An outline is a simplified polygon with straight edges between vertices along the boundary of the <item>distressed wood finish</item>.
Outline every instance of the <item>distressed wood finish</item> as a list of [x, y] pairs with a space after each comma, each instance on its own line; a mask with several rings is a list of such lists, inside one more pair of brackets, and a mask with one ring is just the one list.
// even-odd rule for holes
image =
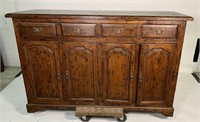
[[137, 52], [136, 49], [136, 45], [134, 44], [115, 44], [109, 43], [107, 44], [103, 44], [102, 47], [103, 55], [102, 53], [103, 59], [103, 101], [105, 105], [130, 105], [135, 102], [136, 81], [135, 77], [137, 76], [136, 74], [136, 70], [135, 70], [137, 62], [136, 61], [136, 57], [135, 53]]
[[103, 32], [102, 34], [103, 36], [112, 37], [135, 37], [136, 35], [136, 31], [137, 33], [136, 28], [137, 30], [136, 25], [130, 24], [102, 24], [103, 28]]
[[61, 96], [60, 95], [59, 87], [60, 75], [59, 62], [58, 51], [58, 47], [57, 42], [45, 43], [47, 42], [34, 42], [30, 41], [25, 43], [24, 50], [26, 60], [29, 64], [27, 68], [28, 68], [29, 78], [29, 83], [30, 81], [33, 87], [31, 90], [34, 95], [34, 102], [37, 103], [43, 103], [55, 102], [60, 101]]
[[97, 60], [97, 48], [96, 44], [90, 43], [80, 43], [68, 42], [64, 42], [60, 44], [60, 54], [62, 69], [62, 81], [64, 100], [69, 102], [71, 104], [83, 104], [84, 102], [88, 104], [95, 104], [96, 101], [97, 103], [97, 96], [98, 92], [94, 91], [97, 89], [97, 74], [96, 70]]
[[65, 36], [76, 36], [74, 37], [79, 36], [95, 36], [96, 32], [95, 27], [97, 26], [94, 24], [82, 24], [66, 23], [61, 23], [62, 29], [62, 35]]
[[166, 99], [168, 99], [166, 96], [170, 90], [170, 88], [165, 86], [169, 84], [170, 84], [170, 80], [172, 77], [173, 67], [174, 57], [174, 53], [175, 45], [173, 44], [142, 44], [141, 47], [140, 61], [139, 68], [140, 66], [139, 72], [138, 91], [138, 97], [137, 101], [138, 105], [148, 105], [146, 106], [155, 105], [159, 105], [166, 106]]
[[55, 23], [38, 23], [24, 22], [20, 24], [21, 26], [21, 30], [22, 36], [28, 36], [32, 37], [35, 36], [50, 37], [55, 37], [56, 35], [56, 30]]
[[142, 25], [142, 37], [147, 38], [175, 38], [176, 40], [177, 32], [177, 25]]
[[6, 17], [13, 17], [15, 31], [22, 69], [28, 102], [27, 107], [27, 112], [34, 112], [50, 108], [59, 109], [74, 109], [81, 106], [90, 107], [107, 107], [105, 108], [119, 107], [126, 111], [148, 111], [159, 112], [167, 116], [172, 116], [174, 111], [173, 107], [173, 103], [182, 48], [186, 24], [186, 20], [193, 20], [193, 18], [176, 12], [116, 12], [84, 11], [44, 10], [32, 10], [28, 11], [7, 14]]

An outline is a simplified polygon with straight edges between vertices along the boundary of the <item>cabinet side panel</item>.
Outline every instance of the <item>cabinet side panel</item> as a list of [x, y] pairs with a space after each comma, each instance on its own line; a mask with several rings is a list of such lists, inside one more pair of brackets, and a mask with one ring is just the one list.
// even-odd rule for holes
[[32, 103], [33, 97], [33, 93], [31, 91], [32, 87], [33, 89], [33, 84], [30, 83], [32, 82], [30, 82], [28, 77], [29, 75], [27, 67], [28, 63], [26, 60], [25, 56], [24, 47], [24, 42], [20, 34], [21, 34], [20, 31], [20, 21], [22, 20], [14, 18], [13, 17], [13, 22], [15, 34], [16, 38], [17, 44], [19, 55], [20, 61], [22, 72], [23, 77], [24, 81], [25, 87], [27, 98], [29, 104]]
[[172, 74], [173, 76], [168, 84], [170, 84], [167, 87], [167, 89], [171, 89], [170, 90], [167, 95], [166, 98], [167, 96], [167, 100], [166, 100], [168, 108], [169, 107], [173, 107], [174, 96], [175, 94], [176, 87], [178, 75], [179, 70], [180, 62], [182, 51], [184, 39], [186, 26], [186, 22], [184, 22], [180, 24], [178, 28], [178, 32], [177, 41], [175, 52], [176, 52], [175, 55], [173, 66], [173, 70]]

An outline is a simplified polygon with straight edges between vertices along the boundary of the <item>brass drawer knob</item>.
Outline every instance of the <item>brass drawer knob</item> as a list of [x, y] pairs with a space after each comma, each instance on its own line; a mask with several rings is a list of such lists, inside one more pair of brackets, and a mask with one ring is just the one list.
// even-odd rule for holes
[[43, 28], [41, 27], [33, 27], [32, 29], [34, 33], [41, 33], [43, 30]]
[[60, 73], [57, 73], [57, 79], [60, 79]]
[[75, 33], [80, 34], [81, 34], [85, 31], [83, 29], [79, 28], [75, 28], [73, 29]]
[[155, 28], [154, 33], [158, 35], [162, 35], [164, 32], [164, 30], [162, 29], [156, 29]]
[[122, 34], [124, 30], [123, 28], [114, 28], [114, 30], [113, 31], [117, 34]]
[[142, 76], [142, 73], [140, 73], [139, 76], [139, 82], [142, 83], [142, 78], [143, 80]]
[[69, 75], [68, 71], [66, 71], [65, 78], [68, 79], [69, 79]]

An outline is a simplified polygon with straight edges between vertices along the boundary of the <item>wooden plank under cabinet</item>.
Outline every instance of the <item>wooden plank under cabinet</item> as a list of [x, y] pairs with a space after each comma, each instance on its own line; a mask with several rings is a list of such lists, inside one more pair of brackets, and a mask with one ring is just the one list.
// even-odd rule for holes
[[15, 31], [23, 73], [24, 81], [28, 100], [27, 107], [27, 112], [35, 112], [42, 109], [54, 108], [55, 109], [74, 109], [78, 106], [119, 107], [124, 110], [135, 111], [153, 111], [159, 112], [167, 116], [173, 116], [174, 109], [173, 104], [176, 85], [184, 36], [187, 21], [192, 21], [194, 18], [175, 12], [160, 11], [155, 12], [135, 11], [86, 11], [63, 10], [29, 10], [19, 12], [6, 14], [6, 17], [12, 17], [14, 24]]

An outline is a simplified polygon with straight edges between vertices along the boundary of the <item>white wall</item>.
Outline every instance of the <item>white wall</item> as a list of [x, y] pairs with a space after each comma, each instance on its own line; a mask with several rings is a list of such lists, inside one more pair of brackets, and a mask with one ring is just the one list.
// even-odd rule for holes
[[19, 61], [17, 48], [15, 38], [14, 32], [11, 19], [8, 19], [4, 17], [5, 13], [9, 12], [13, 12], [17, 10], [15, 8], [15, 4], [14, 0], [0, 0], [0, 49], [2, 53], [4, 64], [7, 66], [18, 66], [20, 65]]
[[[193, 65], [192, 60], [195, 47], [195, 45], [197, 37], [197, 32], [198, 26], [197, 28], [198, 8], [198, 1], [200, 0], [140, 0], [136, 1], [130, 0], [107, 0], [106, 2], [101, 0], [27, 0], [15, 0], [16, 7], [17, 11], [31, 9], [67, 9], [88, 10], [122, 10], [143, 11], [175, 11], [189, 15], [194, 17], [196, 21], [190, 22], [188, 22], [187, 27], [185, 39], [182, 56], [182, 60], [181, 64], [188, 64], [186, 65], [181, 65], [182, 70], [188, 70], [192, 71]], [[15, 58], [17, 61], [18, 57], [16, 51], [16, 50], [11, 51], [16, 54]], [[17, 65], [20, 63], [16, 62], [10, 63], [8, 64], [10, 65]]]
[[[200, 38], [200, 0], [198, 2], [198, 38]], [[199, 62], [195, 63], [194, 68], [194, 72], [200, 72], [200, 54], [199, 56], [198, 61]]]
[[198, 0], [198, 36], [200, 39], [200, 0]]
[[[197, 28], [198, 35], [197, 33], [199, 39], [200, 37], [200, 0], [198, 2], [198, 19], [197, 17], [198, 23], [197, 25], [198, 29]], [[194, 67], [193, 72], [200, 72], [200, 55], [197, 62], [194, 62]]]

